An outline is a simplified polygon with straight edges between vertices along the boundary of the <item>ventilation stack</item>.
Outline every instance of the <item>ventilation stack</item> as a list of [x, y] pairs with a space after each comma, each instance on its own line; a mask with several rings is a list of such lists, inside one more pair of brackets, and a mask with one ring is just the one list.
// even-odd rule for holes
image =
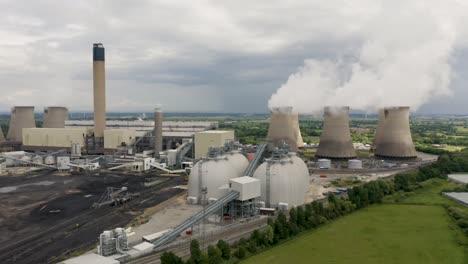
[[388, 107], [380, 112], [378, 129], [376, 133], [375, 148], [375, 155], [378, 156], [388, 158], [395, 158], [400, 159], [413, 158], [417, 157], [416, 151], [412, 139], [409, 123], [409, 107]]
[[154, 116], [154, 152], [155, 158], [159, 158], [159, 154], [162, 150], [162, 143], [163, 139], [162, 132], [162, 112], [160, 107], [156, 107], [155, 109]]
[[316, 154], [317, 157], [334, 159], [348, 159], [357, 157], [354, 149], [351, 137], [349, 125], [349, 107], [325, 107], [324, 112], [324, 119], [322, 131], [318, 148]]
[[68, 109], [65, 107], [52, 106], [54, 107], [48, 107], [44, 109], [44, 117], [43, 128], [64, 128], [65, 126], [65, 121], [68, 120]]
[[298, 120], [298, 114], [292, 111], [292, 107], [278, 107], [271, 110], [270, 124], [267, 136], [267, 142], [268, 142], [277, 147], [281, 146], [285, 143], [289, 145], [290, 150], [297, 151], [298, 147], [302, 147], [303, 143], [299, 127]]
[[34, 106], [16, 106], [12, 108], [9, 129], [7, 136], [8, 141], [18, 142], [22, 142], [22, 132], [23, 128], [35, 128], [36, 126], [34, 114]]
[[[104, 131], [106, 127], [106, 111], [105, 88], [105, 50], [102, 44], [98, 43], [99, 44], [93, 44], [93, 74], [94, 96], [94, 132], [95, 138], [98, 138], [102, 139], [104, 136]], [[100, 142], [101, 140], [97, 140], [95, 141]]]

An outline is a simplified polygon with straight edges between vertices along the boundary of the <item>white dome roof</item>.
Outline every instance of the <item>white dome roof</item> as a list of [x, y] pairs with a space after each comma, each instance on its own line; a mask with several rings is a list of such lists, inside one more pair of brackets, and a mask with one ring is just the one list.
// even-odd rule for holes
[[238, 178], [239, 177], [243, 176], [244, 173], [249, 164], [249, 163], [248, 159], [239, 151], [235, 150], [224, 154], [225, 158], [226, 156], [229, 162], [235, 169]]
[[[191, 171], [189, 178], [189, 185], [188, 196], [196, 197], [200, 200], [202, 195], [201, 192], [201, 187], [207, 187], [207, 194], [206, 199], [213, 198], [219, 199], [220, 198], [227, 193], [227, 190], [219, 190], [220, 187], [228, 183], [230, 179], [238, 177], [237, 170], [225, 156], [220, 156], [213, 159], [204, 159], [195, 164]], [[199, 182], [201, 177], [201, 183]]]
[[287, 157], [279, 160], [272, 160], [265, 162], [258, 167], [253, 176], [261, 181], [261, 200], [268, 203], [267, 198], [266, 178], [267, 166], [270, 166], [270, 207], [277, 207], [279, 203], [287, 203], [291, 207], [301, 205], [305, 203], [306, 195], [309, 185], [309, 175], [307, 167], [303, 161], [293, 153], [289, 153]]

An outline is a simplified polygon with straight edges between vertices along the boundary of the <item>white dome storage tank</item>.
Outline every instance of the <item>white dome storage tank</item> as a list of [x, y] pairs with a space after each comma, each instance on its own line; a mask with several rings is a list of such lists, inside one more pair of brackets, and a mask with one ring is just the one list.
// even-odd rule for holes
[[289, 207], [298, 206], [304, 204], [306, 200], [306, 194], [309, 184], [309, 173], [303, 168], [307, 168], [305, 164], [301, 159], [296, 157], [294, 153], [288, 153], [284, 150], [274, 150], [272, 157], [258, 167], [253, 176], [261, 181], [261, 201], [265, 201], [267, 207], [278, 207], [280, 203], [288, 204]]
[[201, 160], [194, 165], [189, 176], [189, 182], [188, 197], [196, 197], [199, 203], [203, 203], [202, 190], [203, 186], [207, 188], [206, 200], [213, 198], [218, 199], [226, 194], [226, 189], [219, 189], [224, 185], [228, 184], [229, 180], [240, 176], [237, 173], [236, 169], [220, 149], [209, 149], [208, 157]]
[[249, 164], [249, 162], [247, 158], [238, 150], [233, 150], [224, 154], [228, 160], [229, 162], [234, 168], [238, 177], [245, 176], [243, 175]]

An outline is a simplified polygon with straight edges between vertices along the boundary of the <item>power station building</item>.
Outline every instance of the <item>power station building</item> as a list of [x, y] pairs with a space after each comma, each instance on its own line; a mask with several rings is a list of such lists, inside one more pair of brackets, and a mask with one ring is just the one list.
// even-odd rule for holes
[[223, 147], [226, 143], [230, 141], [234, 141], [234, 131], [211, 130], [207, 131], [199, 132], [195, 133], [195, 159], [199, 159], [207, 155], [208, 151], [210, 147]]

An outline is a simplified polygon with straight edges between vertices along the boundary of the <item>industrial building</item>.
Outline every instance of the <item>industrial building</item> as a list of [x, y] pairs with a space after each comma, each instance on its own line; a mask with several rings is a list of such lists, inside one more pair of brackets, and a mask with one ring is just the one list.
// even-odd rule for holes
[[210, 130], [209, 131], [197, 132], [194, 137], [195, 139], [195, 159], [199, 159], [207, 155], [209, 147], [223, 147], [226, 143], [230, 141], [234, 141], [234, 131]]
[[15, 142], [22, 142], [22, 134], [24, 128], [35, 128], [36, 126], [34, 115], [34, 106], [15, 106], [11, 111], [11, 115], [8, 134], [7, 135], [7, 140]]
[[326, 107], [324, 110], [324, 118], [322, 132], [320, 138], [319, 145], [317, 149], [316, 156], [318, 157], [336, 159], [346, 159], [355, 158], [356, 154], [351, 137], [349, 125], [349, 107]]

